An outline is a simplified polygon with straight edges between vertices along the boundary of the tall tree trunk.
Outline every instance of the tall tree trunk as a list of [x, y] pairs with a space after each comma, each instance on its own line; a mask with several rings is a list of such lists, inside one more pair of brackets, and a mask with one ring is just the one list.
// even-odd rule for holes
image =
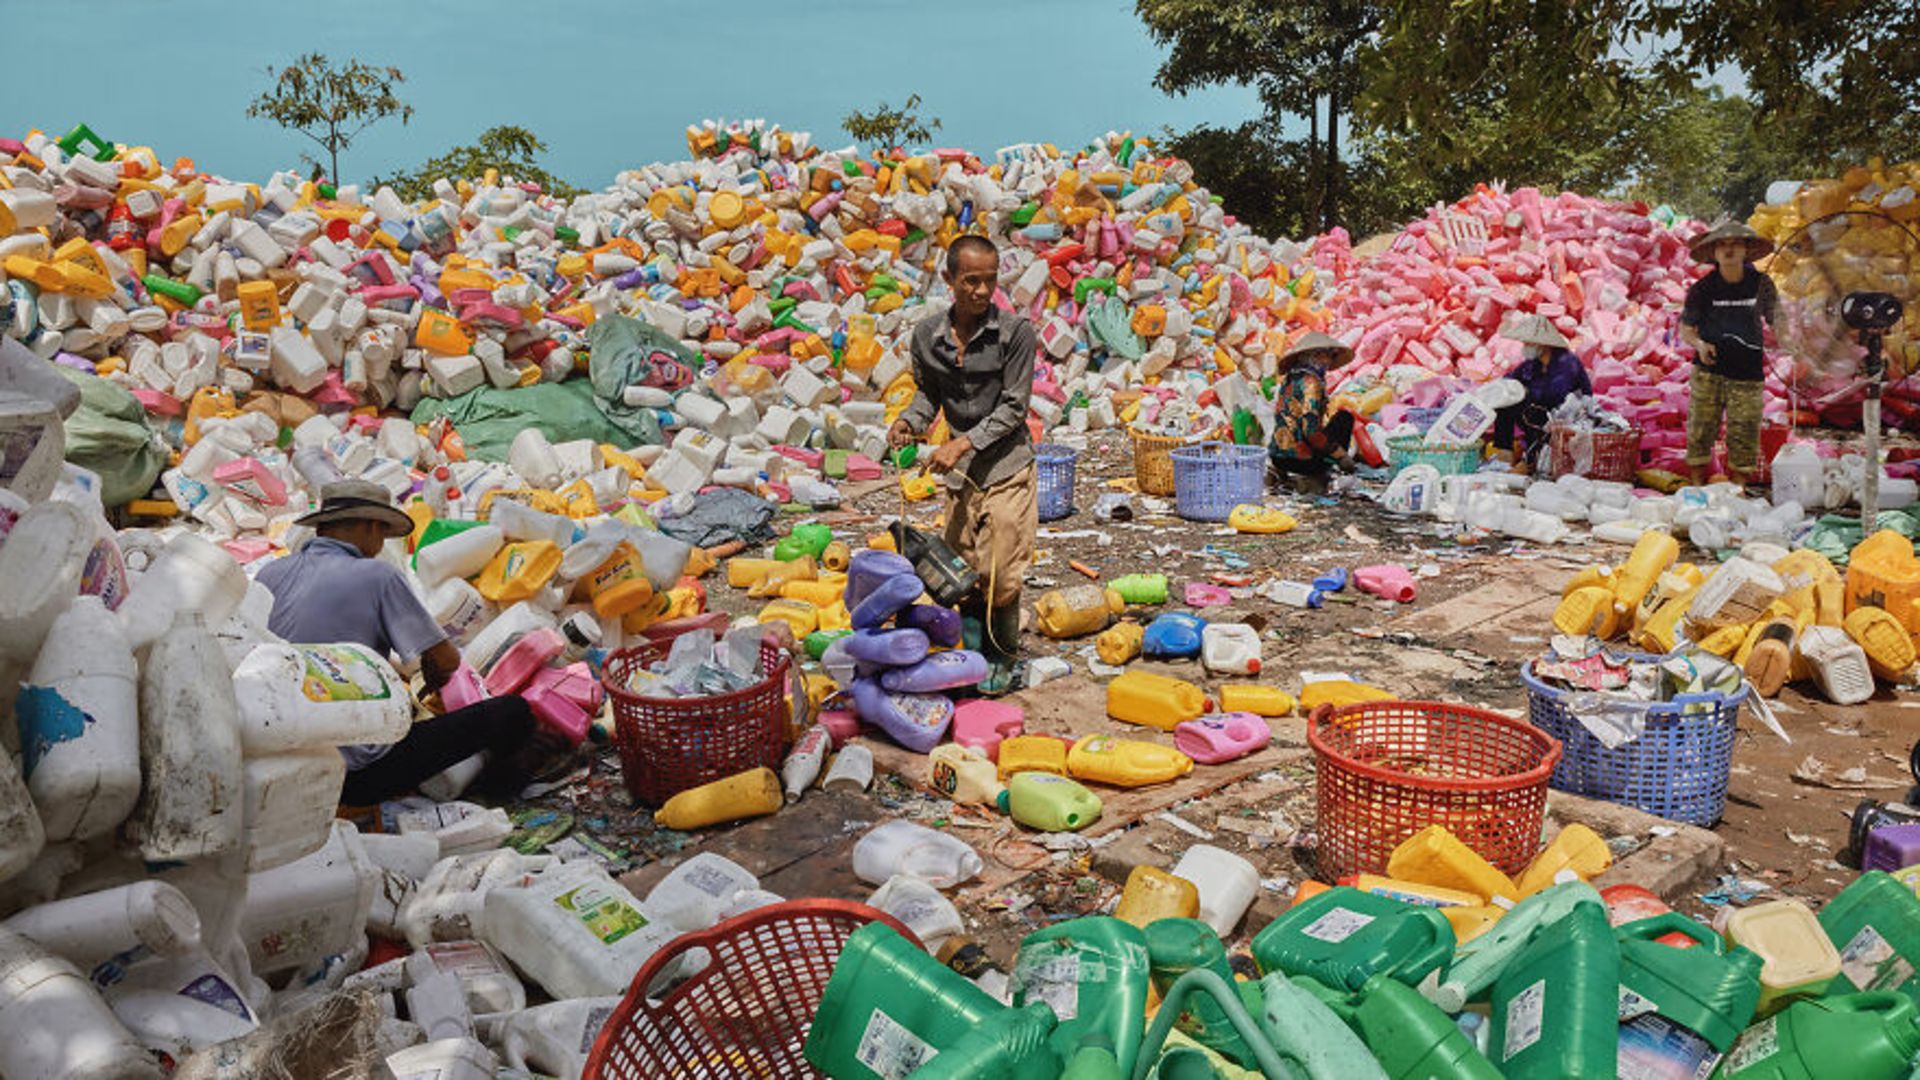
[[1306, 168], [1303, 187], [1306, 193], [1301, 210], [1300, 232], [1313, 233], [1321, 231], [1317, 225], [1321, 217], [1321, 182], [1319, 112], [1317, 96], [1310, 104], [1308, 112], [1310, 122]]
[[1334, 69], [1333, 85], [1328, 96], [1327, 162], [1321, 231], [1329, 230], [1338, 221], [1342, 191], [1339, 128], [1342, 103], [1340, 87], [1341, 74], [1337, 63]]

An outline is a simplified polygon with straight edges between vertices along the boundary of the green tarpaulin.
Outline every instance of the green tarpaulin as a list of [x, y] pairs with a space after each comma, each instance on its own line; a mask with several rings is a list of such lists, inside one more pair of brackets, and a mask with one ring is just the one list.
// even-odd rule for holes
[[424, 398], [414, 409], [411, 420], [421, 425], [444, 415], [456, 426], [470, 457], [492, 461], [505, 461], [514, 437], [524, 428], [537, 427], [553, 442], [587, 438], [625, 448], [645, 441], [609, 418], [596, 403], [590, 382], [575, 378], [564, 383], [544, 383], [522, 388], [500, 389], [485, 386], [453, 399]]
[[148, 495], [167, 462], [168, 455], [147, 423], [144, 407], [129, 391], [111, 381], [61, 365], [52, 366], [81, 389], [81, 404], [64, 422], [65, 460], [99, 474], [102, 482], [102, 501], [111, 508]]

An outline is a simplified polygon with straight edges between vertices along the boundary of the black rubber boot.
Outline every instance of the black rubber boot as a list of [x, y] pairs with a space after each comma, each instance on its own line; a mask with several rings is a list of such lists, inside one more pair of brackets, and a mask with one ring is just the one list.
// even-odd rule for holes
[[1020, 603], [1016, 600], [1011, 603], [993, 608], [987, 624], [988, 634], [982, 650], [989, 662], [990, 669], [987, 678], [980, 683], [980, 691], [983, 695], [994, 696], [1007, 693], [1018, 688], [1021, 612]]

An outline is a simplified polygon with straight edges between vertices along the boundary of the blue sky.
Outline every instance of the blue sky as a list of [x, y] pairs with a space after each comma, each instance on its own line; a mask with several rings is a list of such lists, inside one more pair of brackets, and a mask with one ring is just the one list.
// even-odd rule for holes
[[391, 119], [364, 132], [341, 160], [349, 181], [406, 168], [503, 122], [527, 126], [548, 143], [547, 168], [582, 187], [600, 188], [622, 168], [685, 157], [684, 128], [706, 117], [764, 117], [834, 147], [849, 141], [838, 124], [847, 111], [921, 94], [924, 112], [944, 120], [936, 141], [986, 152], [1022, 140], [1078, 146], [1109, 129], [1157, 133], [1163, 125], [1237, 124], [1258, 114], [1255, 95], [1237, 87], [1172, 98], [1151, 86], [1162, 53], [1145, 33], [1128, 0], [968, 0], [966, 4], [895, 0], [725, 0], [703, 3], [597, 0], [339, 0], [310, 4], [263, 0], [248, 4], [202, 0], [0, 0], [0, 23], [14, 39], [0, 68], [0, 134], [18, 137], [34, 126], [58, 134], [83, 121], [105, 139], [153, 146], [164, 162], [185, 154], [206, 170], [243, 180], [263, 180], [278, 167], [297, 168], [307, 139], [245, 115], [245, 106], [267, 83], [266, 70], [309, 50], [401, 67], [408, 77], [401, 94], [417, 111], [406, 127]]

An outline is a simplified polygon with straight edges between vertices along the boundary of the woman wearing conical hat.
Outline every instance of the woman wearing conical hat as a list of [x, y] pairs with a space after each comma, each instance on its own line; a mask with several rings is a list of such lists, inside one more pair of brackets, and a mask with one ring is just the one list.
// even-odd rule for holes
[[1304, 493], [1321, 494], [1327, 490], [1327, 477], [1335, 463], [1346, 460], [1354, 422], [1353, 414], [1342, 409], [1329, 416], [1327, 375], [1352, 361], [1353, 350], [1335, 338], [1320, 332], [1309, 332], [1289, 348], [1278, 361], [1278, 385], [1275, 401], [1275, 426], [1269, 449], [1269, 461], [1278, 472], [1295, 477], [1295, 487]]
[[[1546, 428], [1551, 414], [1573, 394], [1591, 395], [1592, 387], [1585, 365], [1571, 350], [1569, 341], [1545, 316], [1531, 315], [1517, 319], [1501, 331], [1501, 336], [1523, 343], [1524, 358], [1504, 377], [1517, 382], [1526, 390], [1522, 400], [1497, 411], [1491, 440], [1496, 454], [1513, 463], [1516, 472], [1526, 472], [1537, 463], [1547, 443]], [[1520, 450], [1516, 451], [1516, 435], [1520, 436]]]

